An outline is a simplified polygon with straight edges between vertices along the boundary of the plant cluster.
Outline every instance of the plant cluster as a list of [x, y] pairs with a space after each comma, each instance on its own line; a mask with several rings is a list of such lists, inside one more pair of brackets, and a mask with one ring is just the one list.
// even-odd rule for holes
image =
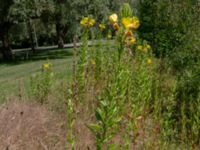
[[[199, 144], [199, 97], [199, 83], [193, 88], [190, 89], [186, 88], [198, 80], [198, 71], [194, 74], [190, 72], [185, 72], [185, 77], [178, 78], [169, 72], [162, 60], [157, 59], [153, 54], [153, 50], [148, 42], [140, 38], [137, 30], [142, 24], [138, 17], [134, 16], [131, 7], [126, 3], [120, 8], [120, 16], [116, 13], [109, 16], [107, 23], [98, 22], [90, 16], [83, 18], [80, 22], [83, 30], [82, 41], [82, 46], [79, 52], [80, 56], [77, 65], [77, 73], [75, 77], [76, 88], [76, 97], [69, 100], [74, 103], [74, 107], [84, 107], [87, 113], [92, 114], [93, 118], [87, 126], [96, 137], [96, 147], [98, 150], [105, 149], [126, 149], [143, 148], [147, 149], [156, 148], [174, 148], [174, 143], [176, 148], [184, 148], [193, 147]], [[93, 39], [98, 38], [105, 32], [109, 35], [107, 41], [100, 41], [94, 46], [89, 47], [88, 42], [89, 36]], [[98, 35], [94, 35], [94, 30], [99, 30]], [[187, 83], [182, 81], [190, 77]], [[171, 80], [171, 84], [167, 83]], [[117, 136], [119, 141], [116, 140]]]
[[50, 63], [46, 63], [42, 65], [41, 72], [38, 73], [30, 78], [30, 96], [31, 94], [34, 98], [35, 99], [42, 104], [43, 104], [48, 100], [48, 96], [50, 92], [52, 83], [53, 83], [53, 78], [52, 65]]

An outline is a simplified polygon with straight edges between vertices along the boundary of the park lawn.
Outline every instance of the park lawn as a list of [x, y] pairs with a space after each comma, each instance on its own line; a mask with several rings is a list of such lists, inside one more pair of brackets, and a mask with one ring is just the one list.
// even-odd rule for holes
[[20, 90], [24, 90], [26, 95], [29, 85], [29, 80], [31, 76], [41, 71], [41, 65], [48, 62], [52, 64], [52, 69], [54, 73], [56, 79], [64, 80], [62, 81], [65, 82], [70, 81], [71, 77], [72, 68], [71, 66], [72, 60], [71, 49], [64, 49], [62, 50], [51, 50], [43, 52], [33, 56], [30, 60], [21, 61], [23, 60], [21, 60], [11, 64], [0, 64], [0, 103], [4, 103], [6, 99], [10, 97], [16, 96], [18, 95]]

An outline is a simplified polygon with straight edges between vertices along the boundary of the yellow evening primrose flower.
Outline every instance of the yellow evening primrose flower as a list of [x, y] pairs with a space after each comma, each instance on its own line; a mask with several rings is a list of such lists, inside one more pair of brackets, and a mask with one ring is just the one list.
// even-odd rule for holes
[[138, 29], [140, 25], [140, 23], [139, 18], [135, 17], [132, 18], [133, 23], [133, 27], [134, 29]]
[[112, 37], [112, 33], [109, 29], [107, 36], [108, 39], [111, 39]]
[[148, 44], [146, 45], [147, 49], [151, 49], [151, 46]]
[[149, 57], [147, 60], [147, 64], [149, 65], [152, 64], [152, 61]]
[[48, 63], [46, 63], [42, 65], [42, 68], [47, 70], [50, 69], [50, 64]]
[[101, 31], [105, 29], [106, 28], [105, 24], [101, 23], [100, 25], [99, 23], [99, 27]]
[[143, 46], [143, 47], [142, 51], [146, 53], [148, 52], [149, 49], [150, 51], [151, 47], [148, 43], [147, 45]]
[[84, 17], [80, 22], [80, 24], [84, 26], [88, 24], [88, 23], [89, 18], [88, 17]]
[[142, 45], [138, 45], [136, 49], [142, 51], [143, 50], [143, 46]]
[[143, 47], [142, 51], [145, 53], [149, 52], [147, 51], [149, 50], [145, 47]]
[[132, 36], [133, 37], [127, 37], [125, 41], [126, 44], [128, 45], [132, 45], [136, 43], [136, 38]]
[[138, 29], [140, 25], [140, 22], [138, 18], [136, 17], [128, 17], [126, 18], [122, 18], [122, 21], [121, 21], [125, 28], [128, 29]]
[[95, 22], [95, 20], [91, 18], [89, 21], [89, 25], [91, 26], [94, 26]]
[[95, 20], [93, 18], [89, 17], [84, 17], [80, 22], [81, 25], [85, 27], [90, 27], [94, 26], [95, 22]]
[[135, 44], [136, 40], [136, 38], [135, 37], [131, 37], [130, 40], [130, 44]]
[[107, 36], [108, 39], [111, 39], [112, 37], [111, 33], [110, 35], [109, 33]]
[[92, 65], [96, 65], [95, 59], [94, 61], [92, 58], [91, 63]]
[[109, 38], [107, 39], [111, 39], [112, 37], [113, 36], [109, 34], [107, 37]]
[[117, 14], [113, 14], [109, 16], [109, 21], [113, 24], [117, 22], [118, 22], [118, 15]]

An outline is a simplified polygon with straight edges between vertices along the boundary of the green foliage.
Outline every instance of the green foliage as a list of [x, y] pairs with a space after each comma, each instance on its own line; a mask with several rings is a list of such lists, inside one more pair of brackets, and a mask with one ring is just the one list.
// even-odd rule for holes
[[[55, 0], [28, 0], [30, 1], [22, 0], [12, 0], [6, 1], [2, 0], [0, 8], [0, 26], [2, 31], [0, 31], [0, 39], [4, 39], [4, 34], [10, 34], [5, 36], [7, 36], [6, 43], [10, 44], [9, 41], [14, 44], [14, 48], [21, 46], [26, 47], [31, 46], [33, 50], [37, 42], [37, 35], [38, 39], [40, 45], [53, 44], [57, 43], [60, 48], [63, 48], [65, 42], [72, 42], [71, 38], [75, 35], [80, 35], [79, 20], [84, 15], [93, 14], [94, 18], [98, 20], [106, 20], [109, 13], [113, 11], [117, 10], [121, 3], [121, 0], [110, 1], [108, 0], [101, 1], [95, 0], [96, 1], [86, 0], [65, 1]], [[34, 19], [41, 19], [44, 24], [45, 30], [49, 30], [44, 33], [44, 29], [40, 26], [36, 26], [37, 22], [39, 22]], [[27, 27], [23, 28], [24, 24], [28, 23], [31, 20], [32, 24], [27, 30]], [[13, 28], [20, 28], [20, 32], [15, 32], [15, 30], [10, 30], [11, 26]], [[33, 35], [33, 31], [36, 34], [34, 30], [39, 30], [36, 35]], [[34, 29], [30, 28], [32, 25], [37, 27]], [[53, 30], [53, 34], [48, 35]], [[10, 49], [9, 45], [6, 49]], [[35, 40], [33, 36], [36, 36]], [[7, 52], [1, 52], [4, 54]]]
[[[132, 119], [126, 126], [124, 130], [129, 133], [135, 133], [135, 120], [139, 115], [143, 115], [145, 109], [150, 110], [150, 101], [152, 97], [151, 93], [152, 83], [152, 76], [151, 71], [153, 71], [152, 60], [152, 54], [150, 45], [145, 41], [138, 39], [138, 40], [133, 40], [133, 43], [125, 42], [128, 38], [136, 36], [136, 33], [127, 35], [127, 29], [121, 25], [119, 30], [115, 31], [115, 40], [112, 44], [108, 42], [104, 42], [98, 45], [98, 50], [92, 47], [91, 49], [87, 46], [88, 35], [89, 31], [94, 31], [89, 27], [85, 27], [82, 37], [83, 41], [82, 49], [81, 49], [78, 67], [79, 67], [77, 78], [78, 84], [78, 97], [81, 103], [84, 103], [87, 93], [90, 93], [90, 89], [93, 89], [94, 96], [92, 98], [96, 104], [96, 108], [91, 108], [91, 110], [96, 110], [95, 113], [96, 122], [88, 125], [88, 126], [94, 134], [96, 138], [96, 146], [98, 150], [106, 148], [117, 148], [118, 145], [111, 143], [112, 140], [120, 130], [120, 123], [125, 121], [124, 118], [124, 113], [129, 113]], [[125, 3], [122, 7], [124, 15], [127, 15], [127, 7], [132, 11], [129, 5]], [[96, 75], [98, 72], [98, 78]], [[103, 51], [99, 53], [100, 50]]]
[[179, 138], [185, 138], [184, 139], [186, 143], [188, 138], [190, 138], [191, 139], [193, 143], [199, 143], [200, 141], [199, 137], [200, 133], [199, 134], [200, 129], [199, 122], [199, 113], [200, 115], [199, 107], [200, 103], [199, 99], [200, 95], [199, 96], [200, 90], [200, 72], [199, 65], [195, 66], [193, 66], [193, 69], [184, 71], [182, 75], [179, 76], [176, 91], [176, 102], [174, 106], [173, 119], [175, 119], [175, 123], [177, 128], [181, 134], [182, 137]]
[[197, 18], [198, 8], [198, 4], [199, 3], [186, 0], [179, 2], [180, 1], [174, 2], [172, 3], [171, 1], [167, 0], [164, 1], [160, 0], [154, 1], [150, 0], [139, 1], [139, 14], [141, 19], [142, 25], [140, 29], [141, 35], [143, 37], [152, 43], [156, 55], [160, 57], [164, 57], [169, 55], [175, 51], [177, 46], [178, 46], [185, 43], [184, 42], [183, 37], [189, 33], [191, 29]]
[[120, 13], [122, 17], [132, 17], [133, 16], [133, 12], [131, 7], [128, 3], [124, 3], [122, 7], [121, 8]]
[[[94, 105], [90, 110], [95, 112], [95, 122], [87, 125], [95, 135], [97, 149], [102, 149], [114, 146], [117, 150], [118, 145], [111, 142], [117, 134], [125, 138], [123, 148], [131, 149], [133, 140], [136, 144], [141, 137], [140, 132], [154, 136], [147, 142], [143, 141], [142, 148], [150, 149], [156, 145], [160, 148], [167, 146], [168, 148], [171, 143], [176, 143], [172, 147], [180, 148], [186, 145], [198, 145], [199, 141], [199, 107], [199, 90], [199, 53], [198, 49], [199, 37], [198, 33], [193, 32], [198, 28], [198, 19], [189, 27], [191, 16], [194, 16], [194, 12], [189, 13], [189, 10], [184, 8], [192, 8], [189, 3], [183, 8], [181, 8], [182, 4], [174, 3], [177, 5], [173, 6], [167, 1], [155, 1], [151, 3], [150, 1], [141, 1], [146, 2], [146, 6], [152, 6], [152, 16], [143, 18], [146, 22], [141, 22], [142, 26], [140, 30], [140, 35], [150, 40], [150, 44], [146, 41], [139, 38], [136, 32], [132, 34], [128, 35], [125, 28], [119, 23], [119, 29], [115, 31], [114, 38], [116, 42], [106, 42], [97, 46], [98, 50], [93, 47], [90, 49], [87, 44], [88, 34], [83, 34], [83, 41], [82, 50], [80, 54], [79, 67], [83, 67], [77, 75], [83, 77], [78, 81], [79, 89], [78, 97], [83, 101], [88, 100], [88, 94], [91, 92], [95, 94], [89, 96], [93, 101]], [[123, 4], [121, 10], [121, 15], [126, 17], [131, 15], [131, 10], [129, 4]], [[134, 36], [138, 39], [131, 44], [126, 43], [126, 39], [129, 35]], [[183, 14], [171, 14], [171, 11], [177, 11], [177, 8], [183, 9]], [[153, 58], [153, 52], [162, 59]], [[187, 12], [190, 17], [183, 19]], [[95, 30], [87, 28], [87, 31], [93, 32]], [[178, 147], [179, 141], [184, 144]], [[152, 17], [157, 17], [162, 20], [157, 20]], [[168, 63], [166, 63], [164, 57], [168, 59]], [[143, 28], [147, 22], [147, 28]], [[124, 129], [121, 129], [121, 122]], [[150, 45], [154, 46], [153, 50]], [[178, 67], [174, 70], [174, 66]]]
[[9, 10], [14, 2], [12, 1], [14, 0], [1, 0], [0, 11], [1, 12], [0, 15], [0, 22], [3, 23], [3, 21], [8, 21], [6, 18], [8, 17], [9, 11]]
[[23, 0], [19, 0], [17, 1], [12, 1], [14, 2], [9, 11], [9, 18], [13, 20], [14, 20], [15, 23], [25, 21], [28, 19], [33, 18], [39, 18], [43, 12], [49, 9], [50, 1], [40, 0], [28, 0], [30, 1]]
[[[199, 143], [199, 132], [196, 130], [199, 130], [199, 126], [193, 125], [200, 121], [196, 118], [199, 118], [199, 107], [198, 109], [199, 101], [199, 60], [200, 56], [199, 45], [199, 37], [200, 39], [199, 30], [199, 2], [194, 0], [190, 0], [176, 1], [172, 2], [167, 0], [163, 1], [159, 0], [155, 1], [151, 1], [140, 1], [140, 16], [142, 20], [142, 25], [140, 29], [140, 34], [147, 39], [152, 43], [154, 49], [154, 53], [159, 57], [164, 57], [167, 62], [172, 69], [174, 73], [176, 81], [175, 84], [174, 96], [172, 96], [170, 101], [172, 101], [170, 105], [164, 113], [168, 114], [168, 117], [164, 119], [168, 126], [175, 127], [175, 133], [170, 133], [179, 139], [190, 144], [195, 144]], [[166, 127], [163, 133], [168, 132]]]
[[69, 149], [75, 150], [75, 141], [76, 143], [75, 136], [73, 130], [73, 129], [75, 122], [75, 115], [74, 104], [73, 100], [74, 96], [75, 92], [74, 94], [75, 91], [71, 91], [69, 88], [68, 92], [69, 98], [68, 96], [67, 107], [67, 111], [66, 109], [67, 117], [67, 129], [69, 130], [69, 134], [67, 134], [67, 140], [69, 143], [67, 147]]
[[119, 109], [113, 99], [112, 94], [111, 96], [108, 90], [107, 92], [103, 98], [107, 98], [109, 99], [101, 100], [100, 102], [100, 106], [97, 108], [96, 113], [96, 117], [97, 123], [95, 124], [91, 124], [88, 126], [95, 135], [96, 136], [96, 140], [97, 150], [102, 150], [104, 144], [110, 140], [114, 136], [116, 131], [114, 130], [117, 126], [121, 119], [118, 117], [118, 113]]

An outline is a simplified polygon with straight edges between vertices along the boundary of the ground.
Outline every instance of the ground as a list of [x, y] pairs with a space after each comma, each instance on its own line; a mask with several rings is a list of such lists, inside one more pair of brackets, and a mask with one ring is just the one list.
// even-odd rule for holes
[[15, 101], [7, 104], [2, 105], [0, 108], [0, 149], [3, 150], [65, 150], [66, 135], [65, 122], [65, 117], [59, 114], [54, 113], [50, 112], [47, 108], [36, 103], [30, 102], [19, 102]]
[[[40, 53], [32, 57], [31, 60], [19, 60], [14, 63], [0, 63], [0, 150], [65, 150], [69, 144], [66, 143], [67, 139], [67, 120], [64, 102], [59, 100], [66, 100], [62, 96], [57, 94], [63, 93], [60, 91], [66, 92], [66, 87], [71, 80], [72, 66], [72, 49], [64, 49], [62, 50], [53, 50]], [[26, 94], [29, 86], [29, 80], [31, 76], [41, 71], [41, 65], [48, 62], [52, 64], [54, 73], [56, 78], [53, 87], [54, 94], [50, 94], [48, 103], [42, 105], [33, 99], [30, 100]], [[77, 135], [76, 144], [76, 150], [94, 150], [94, 138], [91, 132], [85, 125], [91, 121], [83, 111], [77, 113], [76, 125], [74, 129], [74, 134]], [[22, 98], [20, 98], [20, 94], [24, 94]]]
[[18, 59], [15, 63], [1, 63], [0, 66], [0, 128], [0, 150], [64, 150], [66, 145], [66, 118], [65, 113], [62, 113], [50, 110], [50, 107], [47, 105], [42, 105], [33, 101], [28, 100], [23, 96], [23, 101], [19, 101], [20, 90], [24, 90], [23, 93], [27, 93], [27, 89], [29, 82], [30, 77], [34, 74], [40, 71], [42, 64], [49, 62], [52, 64], [56, 79], [61, 79], [65, 82], [70, 81], [71, 75], [71, 49], [65, 49], [61, 50], [57, 50], [45, 51], [34, 56], [28, 60], [22, 60]]

